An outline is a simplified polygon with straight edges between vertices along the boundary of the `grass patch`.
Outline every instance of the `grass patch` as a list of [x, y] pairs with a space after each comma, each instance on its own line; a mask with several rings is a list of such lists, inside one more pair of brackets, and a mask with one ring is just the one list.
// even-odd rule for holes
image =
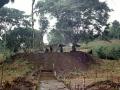
[[[21, 77], [25, 75], [26, 73], [31, 71], [32, 69], [32, 67], [33, 65], [24, 60], [18, 59], [20, 60], [17, 60], [12, 63], [5, 63], [4, 65], [3, 72], [4, 70], [3, 75], [3, 81], [11, 81], [16, 78], [19, 77]], [[0, 66], [0, 70], [1, 70], [2, 66], [1, 64]], [[0, 78], [1, 76], [1, 71], [0, 73]]]
[[116, 46], [120, 46], [120, 40], [111, 40], [110, 42], [106, 41], [99, 40], [95, 40], [95, 41], [90, 42], [87, 44], [83, 44], [85, 43], [81, 44], [81, 49], [91, 49], [98, 46], [110, 46], [108, 45], [114, 46], [112, 45]]

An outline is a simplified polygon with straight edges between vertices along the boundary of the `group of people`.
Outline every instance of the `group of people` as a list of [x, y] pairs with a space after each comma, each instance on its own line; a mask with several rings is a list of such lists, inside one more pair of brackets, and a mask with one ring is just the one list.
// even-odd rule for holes
[[[52, 45], [51, 45], [45, 49], [45, 53], [52, 52], [53, 52], [53, 48], [54, 49]], [[58, 45], [59, 51], [59, 52], [63, 53], [64, 52], [63, 47], [66, 45], [60, 44]], [[76, 51], [76, 47], [80, 47], [80, 45], [74, 44], [72, 46], [72, 52], [75, 52]]]
[[[53, 52], [53, 46], [51, 45], [45, 49], [45, 53], [49, 52]], [[61, 53], [63, 52], [63, 47], [66, 45], [60, 44], [59, 43], [58, 47]]]

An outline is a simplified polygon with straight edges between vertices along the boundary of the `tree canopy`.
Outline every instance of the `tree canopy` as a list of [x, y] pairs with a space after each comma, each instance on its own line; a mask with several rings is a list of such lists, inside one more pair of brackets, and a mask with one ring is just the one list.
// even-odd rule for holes
[[[41, 15], [46, 15], [44, 14], [50, 13], [53, 17], [57, 18], [56, 28], [60, 30], [64, 35], [70, 39], [70, 42], [75, 43], [79, 41], [80, 37], [78, 37], [80, 33], [81, 30], [87, 32], [91, 30], [96, 31], [98, 32], [96, 33], [100, 33], [103, 28], [107, 23], [108, 17], [109, 19], [109, 14], [107, 14], [111, 11], [105, 2], [101, 2], [98, 0], [46, 0], [42, 1], [38, 1], [38, 3], [36, 5], [36, 12]], [[76, 42], [77, 37], [78, 39]]]
[[22, 43], [26, 49], [27, 48], [31, 47], [32, 41], [33, 40], [32, 35], [32, 31], [33, 33], [32, 29], [28, 28], [24, 28], [18, 27], [20, 28], [15, 28], [15, 29], [11, 31], [7, 31], [6, 38], [6, 44], [7, 48], [11, 50], [12, 51], [18, 51], [19, 48], [20, 50]]
[[0, 31], [3, 30], [7, 30], [5, 31], [12, 29], [14, 27], [21, 27], [19, 26], [27, 27], [31, 26], [31, 25], [28, 19], [29, 16], [28, 15], [24, 15], [24, 12], [16, 9], [10, 8], [1, 8], [0, 11]]
[[31, 23], [29, 21], [29, 15], [25, 15], [24, 12], [16, 9], [10, 8], [1, 8], [0, 11], [0, 36], [2, 40], [2, 44], [12, 51], [14, 50], [18, 50], [18, 47], [19, 49], [21, 44], [25, 44], [27, 48], [29, 46], [30, 48], [31, 44], [30, 46], [31, 42], [31, 40], [34, 40], [31, 38], [32, 36]]
[[109, 30], [109, 34], [111, 38], [116, 39], [120, 39], [120, 21], [119, 23], [116, 19], [115, 21], [113, 21], [112, 25]]
[[49, 45], [57, 45], [65, 43], [64, 42], [64, 37], [60, 32], [60, 31], [54, 29], [50, 32], [49, 32], [48, 36], [47, 40], [48, 38]]
[[3, 6], [11, 1], [12, 2], [14, 2], [14, 0], [0, 0], [0, 8], [3, 7]]

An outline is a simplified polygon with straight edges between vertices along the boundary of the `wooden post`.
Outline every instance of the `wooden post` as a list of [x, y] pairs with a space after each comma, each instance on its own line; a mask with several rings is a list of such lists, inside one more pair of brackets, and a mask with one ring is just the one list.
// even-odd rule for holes
[[83, 89], [85, 90], [86, 84], [86, 77], [84, 75], [83, 80]]
[[55, 78], [57, 75], [57, 74], [55, 70], [55, 65], [53, 63], [53, 71]]
[[95, 73], [95, 82], [97, 82], [98, 75], [97, 70], [96, 68]]
[[107, 69], [107, 80], [109, 80], [108, 70], [110, 69]]
[[77, 90], [76, 83], [75, 85], [75, 90]]
[[72, 90], [71, 83], [71, 81], [69, 81], [69, 86], [70, 90]]

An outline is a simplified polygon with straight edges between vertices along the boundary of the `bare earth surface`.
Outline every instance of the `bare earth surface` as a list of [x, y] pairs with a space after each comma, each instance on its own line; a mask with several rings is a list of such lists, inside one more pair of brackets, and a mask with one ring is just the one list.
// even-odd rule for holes
[[40, 84], [40, 90], [70, 90], [68, 89], [67, 89], [65, 85], [61, 82], [59, 82], [56, 80], [43, 80], [45, 81], [41, 81]]
[[54, 76], [55, 75], [51, 72], [52, 73], [48, 72], [43, 72], [41, 75], [40, 86], [40, 90], [70, 90], [68, 89], [67, 88], [64, 84], [63, 82], [60, 82], [57, 80], [56, 79]]

